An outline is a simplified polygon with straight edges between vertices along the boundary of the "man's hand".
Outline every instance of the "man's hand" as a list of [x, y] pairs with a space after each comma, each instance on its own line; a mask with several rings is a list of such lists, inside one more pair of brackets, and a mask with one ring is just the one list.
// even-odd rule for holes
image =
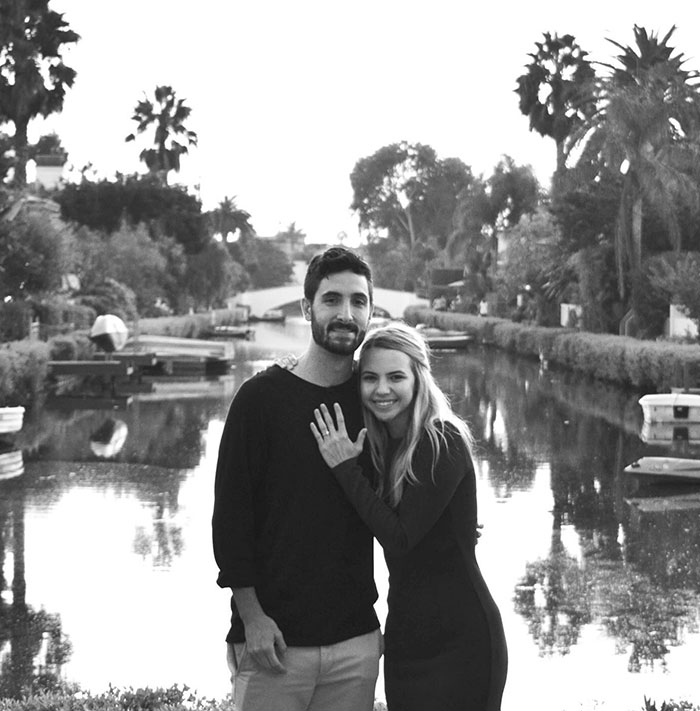
[[245, 622], [246, 649], [254, 661], [260, 667], [278, 673], [285, 673], [286, 669], [281, 659], [286, 651], [287, 647], [282, 634], [274, 620], [266, 615], [262, 614]]
[[285, 673], [286, 669], [282, 663], [281, 659], [286, 651], [287, 647], [282, 633], [274, 620], [265, 614], [258, 600], [254, 587], [232, 588], [233, 598], [245, 629], [246, 649], [254, 661], [260, 668], [277, 673]]

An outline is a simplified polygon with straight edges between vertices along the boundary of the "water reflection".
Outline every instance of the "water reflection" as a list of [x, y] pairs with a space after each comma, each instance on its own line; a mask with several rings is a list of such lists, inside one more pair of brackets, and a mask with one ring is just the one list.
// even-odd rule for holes
[[[3, 577], [0, 629], [0, 682], [8, 694], [50, 669], [98, 690], [110, 682], [123, 685], [186, 683], [216, 697], [227, 692], [226, 671], [218, 656], [226, 624], [227, 595], [217, 596], [209, 536], [213, 468], [221, 422], [237, 385], [279, 355], [302, 350], [307, 331], [270, 324], [263, 337], [238, 345], [234, 375], [214, 382], [173, 383], [152, 395], [136, 395], [130, 409], [121, 412], [43, 411], [21, 432], [26, 474], [11, 482], [0, 482]], [[696, 439], [681, 433], [643, 433], [637, 394], [572, 377], [498, 352], [439, 353], [434, 370], [457, 411], [471, 423], [478, 441], [477, 460], [482, 513], [489, 525], [479, 550], [511, 630], [514, 679], [503, 709], [523, 707], [516, 674], [555, 687], [554, 675], [568, 681], [580, 678], [580, 656], [609, 639], [628, 676], [670, 683], [677, 698], [688, 676], [672, 653], [698, 636], [700, 577], [700, 491], [652, 488], [622, 471], [625, 465], [645, 454], [674, 451], [698, 452]], [[114, 659], [93, 669], [90, 657], [100, 637], [76, 617], [84, 588], [112, 611]], [[41, 558], [46, 535], [57, 537], [64, 566], [74, 571], [75, 583], [67, 600], [48, 588], [47, 558]], [[33, 534], [31, 575], [39, 603], [29, 607], [23, 595], [24, 521]], [[70, 528], [71, 516], [95, 538], [91, 548], [78, 548]], [[567, 705], [553, 692], [552, 703], [540, 698], [541, 708], [580, 708], [578, 698]], [[597, 699], [611, 696], [611, 685], [596, 691], [594, 682], [589, 690]], [[548, 664], [572, 660], [553, 674]], [[600, 655], [602, 667], [614, 668], [613, 659]], [[626, 677], [616, 675], [613, 686], [624, 689]], [[109, 575], [108, 590], [93, 579]], [[522, 625], [525, 642], [518, 642], [516, 624]], [[183, 652], [195, 649], [195, 665]], [[68, 634], [75, 647], [70, 664]], [[630, 705], [641, 704], [641, 689]], [[195, 603], [196, 614], [182, 616]]]
[[59, 613], [49, 613], [42, 608], [37, 610], [26, 603], [25, 558], [25, 515], [24, 488], [17, 483], [0, 481], [0, 697], [17, 697], [24, 691], [51, 688], [59, 678], [62, 666], [70, 656], [71, 646], [68, 638], [63, 632]]

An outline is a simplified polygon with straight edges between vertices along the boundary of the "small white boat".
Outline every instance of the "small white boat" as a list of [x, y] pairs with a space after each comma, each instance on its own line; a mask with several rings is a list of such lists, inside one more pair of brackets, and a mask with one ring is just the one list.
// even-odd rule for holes
[[671, 393], [647, 394], [638, 400], [642, 408], [645, 422], [666, 422], [687, 423], [691, 422], [700, 423], [700, 394], [681, 392], [669, 392]]
[[470, 343], [475, 339], [470, 333], [465, 331], [447, 330], [429, 327], [423, 327], [418, 330], [426, 340], [430, 349], [466, 349]]
[[17, 406], [15, 407], [0, 407], [0, 434], [13, 434], [22, 430], [25, 408], [21, 406]]
[[642, 441], [648, 444], [664, 445], [669, 446], [681, 442], [686, 442], [690, 445], [700, 445], [700, 423], [653, 422], [645, 421], [642, 426], [640, 437]]
[[644, 476], [654, 481], [700, 483], [700, 459], [694, 459], [652, 456], [645, 456], [625, 467], [624, 471], [631, 474]]

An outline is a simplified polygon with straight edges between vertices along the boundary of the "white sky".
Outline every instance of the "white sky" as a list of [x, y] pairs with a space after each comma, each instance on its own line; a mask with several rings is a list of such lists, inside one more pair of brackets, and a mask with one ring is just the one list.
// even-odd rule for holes
[[591, 0], [584, 2], [501, 0], [481, 3], [459, 0], [209, 0], [52, 0], [51, 7], [62, 13], [82, 39], [65, 59], [79, 74], [61, 115], [34, 125], [29, 138], [56, 129], [77, 168], [91, 162], [103, 177], [143, 170], [137, 156], [146, 143], [126, 144], [123, 138], [136, 127], [130, 119], [135, 103], [158, 84], [170, 84], [192, 109], [189, 127], [199, 134], [199, 146], [183, 159], [183, 171], [170, 181], [200, 186], [205, 209], [211, 209], [226, 196], [235, 196], [238, 206], [250, 212], [258, 234], [271, 235], [293, 222], [307, 234], [307, 242], [333, 242], [345, 230], [351, 244], [357, 240], [357, 221], [348, 208], [352, 200], [349, 176], [357, 160], [390, 143], [406, 140], [431, 145], [441, 158], [459, 157], [477, 173], [489, 175], [503, 153], [511, 155], [518, 164], [531, 164], [541, 182], [547, 185], [554, 166], [554, 142], [529, 132], [527, 119], [519, 113], [514, 85], [544, 31], [573, 34], [594, 59], [609, 61], [615, 52], [607, 37], [630, 45], [635, 22], [662, 35], [674, 24], [678, 26], [671, 43], [689, 58], [688, 67], [700, 69], [700, 5], [692, 0]]

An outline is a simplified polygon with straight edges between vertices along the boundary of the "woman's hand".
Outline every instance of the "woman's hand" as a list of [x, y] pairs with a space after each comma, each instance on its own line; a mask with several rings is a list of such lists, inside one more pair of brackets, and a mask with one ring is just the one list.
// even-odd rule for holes
[[299, 362], [297, 358], [293, 353], [289, 353], [275, 359], [274, 364], [285, 370], [293, 370]]
[[367, 430], [363, 428], [359, 433], [355, 443], [348, 436], [342, 409], [339, 404], [334, 403], [335, 423], [325, 403], [313, 411], [317, 422], [309, 424], [319, 447], [320, 452], [328, 466], [332, 468], [345, 461], [358, 457], [362, 451]]

